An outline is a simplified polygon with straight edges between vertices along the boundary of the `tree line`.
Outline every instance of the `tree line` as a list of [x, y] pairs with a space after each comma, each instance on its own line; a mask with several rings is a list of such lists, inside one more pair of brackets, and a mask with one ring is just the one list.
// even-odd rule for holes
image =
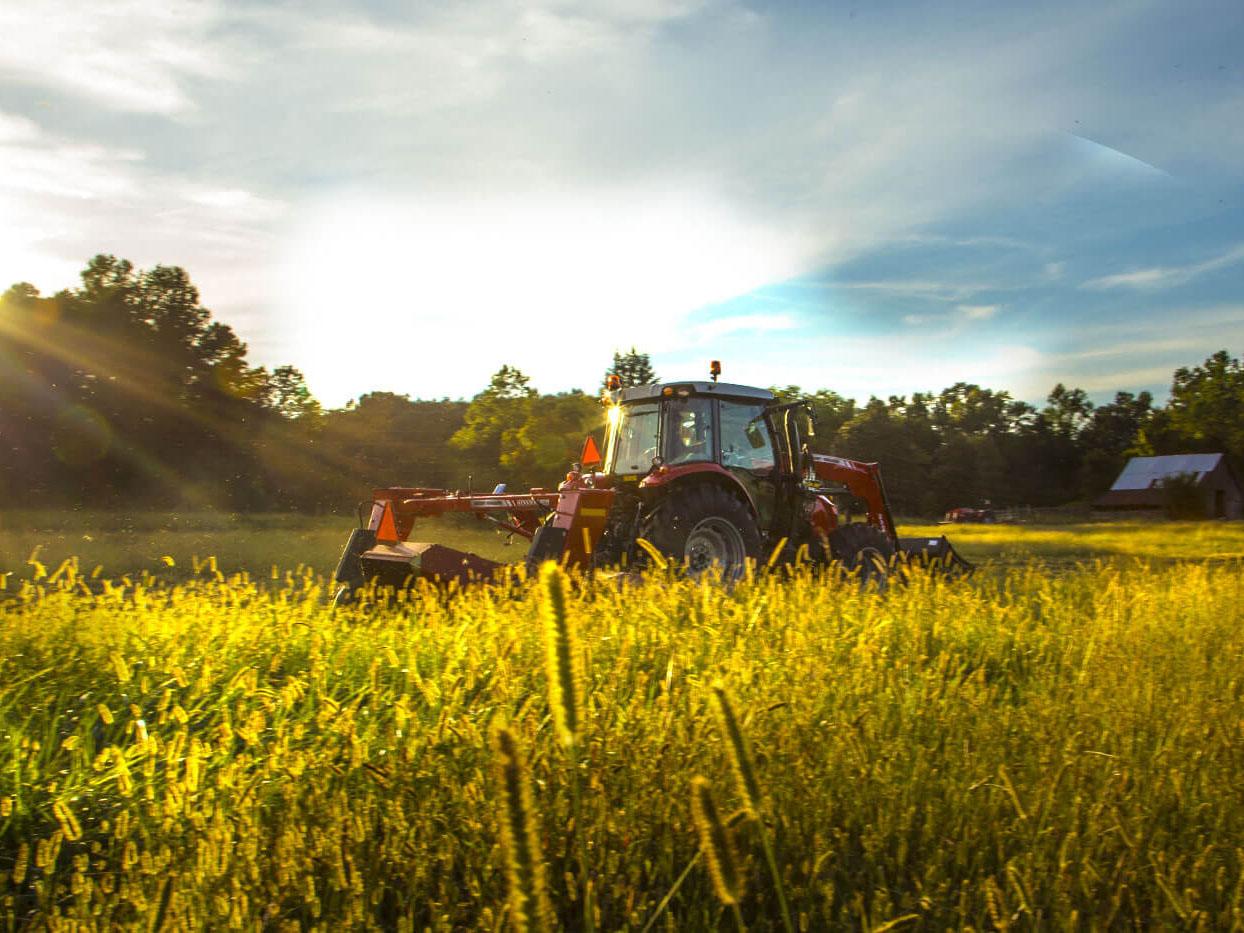
[[[401, 485], [488, 489], [501, 480], [513, 487], [555, 486], [589, 433], [601, 434], [599, 390], [543, 394], [515, 367], [503, 366], [471, 400], [424, 400], [387, 392], [368, 393], [338, 409], [323, 409], [292, 365], [269, 369], [249, 363], [247, 347], [228, 325], [213, 320], [185, 270], [167, 265], [141, 271], [125, 260], [101, 254], [88, 262], [77, 288], [46, 296], [22, 282], [0, 295], [0, 507], [53, 507], [340, 511], [369, 496], [372, 486]], [[953, 506], [1050, 506], [1092, 498], [1107, 489], [1130, 455], [1216, 451], [1244, 460], [1244, 367], [1224, 349], [1197, 365], [1174, 371], [1169, 403], [1157, 406], [1149, 393], [1118, 392], [1111, 401], [1096, 406], [1083, 390], [1056, 384], [1041, 407], [981, 386], [961, 382], [940, 391], [856, 402], [826, 388], [774, 387], [781, 399], [809, 398], [817, 415], [817, 450], [881, 463], [893, 506], [903, 514], [935, 514]], [[646, 353], [618, 352], [603, 373], [617, 373], [625, 385], [647, 384], [658, 378]]]

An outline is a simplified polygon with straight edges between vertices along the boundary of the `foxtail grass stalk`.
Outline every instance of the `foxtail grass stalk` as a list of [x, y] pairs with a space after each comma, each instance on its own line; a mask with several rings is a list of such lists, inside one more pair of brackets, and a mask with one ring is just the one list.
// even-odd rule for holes
[[576, 641], [567, 617], [565, 572], [555, 563], [550, 561], [541, 566], [540, 579], [542, 595], [542, 616], [546, 649], [546, 660], [550, 705], [559, 740], [567, 747], [575, 745], [579, 726], [577, 702], [577, 686], [580, 681], [577, 664], [578, 657]]
[[745, 929], [739, 905], [744, 893], [745, 881], [729, 833], [718, 812], [708, 780], [700, 775], [692, 779], [691, 798], [693, 820], [700, 838], [701, 850], [707, 858], [710, 877], [719, 901], [732, 908], [739, 930]]
[[722, 682], [717, 680], [712, 687], [719, 724], [728, 747], [732, 769], [735, 775], [737, 790], [746, 807], [755, 815], [757, 828], [764, 854], [779, 903], [784, 930], [788, 933], [793, 933], [793, 926], [781, 876], [761, 811], [762, 795], [750, 751]]
[[583, 928], [589, 933], [594, 932], [594, 913], [592, 885], [585, 841], [579, 754], [580, 719], [578, 705], [579, 686], [582, 682], [579, 669], [579, 653], [575, 634], [569, 622], [566, 603], [567, 580], [564, 570], [554, 562], [548, 561], [540, 569], [541, 610], [546, 648], [546, 662], [550, 706], [559, 740], [566, 747], [571, 768], [571, 784], [573, 799], [574, 831], [580, 878], [582, 886]]
[[511, 918], [515, 928], [520, 933], [552, 930], [552, 911], [547, 898], [543, 859], [540, 847], [535, 810], [531, 795], [530, 780], [515, 738], [506, 726], [497, 726], [492, 733], [493, 745], [497, 758], [497, 771], [504, 799], [502, 834], [505, 847], [510, 894]]
[[[649, 933], [663, 914], [681, 887], [687, 877], [703, 856], [703, 849], [698, 849], [674, 882], [671, 888], [667, 891], [642, 929], [640, 933]], [[752, 818], [751, 810], [741, 809], [732, 814], [726, 822], [727, 828], [732, 830], [741, 823], [748, 821]]]
[[663, 897], [641, 931], [641, 933], [649, 933], [663, 914], [691, 871], [703, 855], [703, 849], [698, 849], [695, 854], [689, 861], [671, 887]]

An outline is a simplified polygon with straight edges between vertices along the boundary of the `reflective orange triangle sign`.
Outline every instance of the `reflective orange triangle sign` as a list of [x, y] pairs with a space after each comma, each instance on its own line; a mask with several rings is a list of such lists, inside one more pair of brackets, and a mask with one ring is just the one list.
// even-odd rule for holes
[[377, 541], [389, 543], [395, 543], [399, 540], [391, 504], [392, 503], [386, 502], [380, 523], [376, 533]]
[[591, 435], [588, 435], [584, 444], [581, 456], [581, 467], [586, 468], [589, 466], [602, 464], [603, 461], [595, 441]]

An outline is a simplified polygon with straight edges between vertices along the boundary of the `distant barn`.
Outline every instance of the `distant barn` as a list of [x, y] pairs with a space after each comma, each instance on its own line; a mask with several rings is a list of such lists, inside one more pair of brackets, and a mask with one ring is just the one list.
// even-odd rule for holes
[[1135, 457], [1129, 460], [1110, 490], [1092, 504], [1095, 509], [1110, 511], [1141, 511], [1166, 509], [1168, 502], [1163, 484], [1166, 479], [1183, 475], [1192, 477], [1201, 496], [1206, 518], [1244, 518], [1244, 489], [1223, 453], [1207, 453], [1144, 457]]

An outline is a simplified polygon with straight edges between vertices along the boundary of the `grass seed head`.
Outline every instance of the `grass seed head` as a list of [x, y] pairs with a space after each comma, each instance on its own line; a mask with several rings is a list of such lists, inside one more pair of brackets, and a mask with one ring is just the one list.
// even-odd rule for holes
[[745, 806], [758, 813], [761, 800], [761, 793], [750, 752], [722, 681], [716, 681], [712, 687], [715, 708], [723, 735], [726, 740], [732, 769], [735, 774], [738, 792]]
[[517, 931], [540, 931], [552, 929], [552, 912], [547, 896], [543, 858], [540, 846], [535, 809], [531, 794], [530, 780], [517, 742], [509, 729], [502, 725], [493, 729], [492, 742], [496, 758], [496, 769], [503, 796], [502, 833], [506, 856], [512, 920]]
[[712, 795], [711, 787], [707, 779], [697, 775], [692, 781], [692, 807], [693, 819], [699, 835], [702, 849], [707, 857], [710, 875], [718, 897], [725, 905], [738, 904], [744, 892], [744, 881], [728, 830], [721, 819]]
[[576, 639], [568, 618], [566, 602], [566, 574], [555, 562], [546, 562], [540, 569], [541, 611], [545, 639], [550, 702], [559, 738], [566, 745], [572, 745], [577, 738], [579, 727], [577, 700], [577, 686], [581, 682], [578, 669], [579, 660]]

